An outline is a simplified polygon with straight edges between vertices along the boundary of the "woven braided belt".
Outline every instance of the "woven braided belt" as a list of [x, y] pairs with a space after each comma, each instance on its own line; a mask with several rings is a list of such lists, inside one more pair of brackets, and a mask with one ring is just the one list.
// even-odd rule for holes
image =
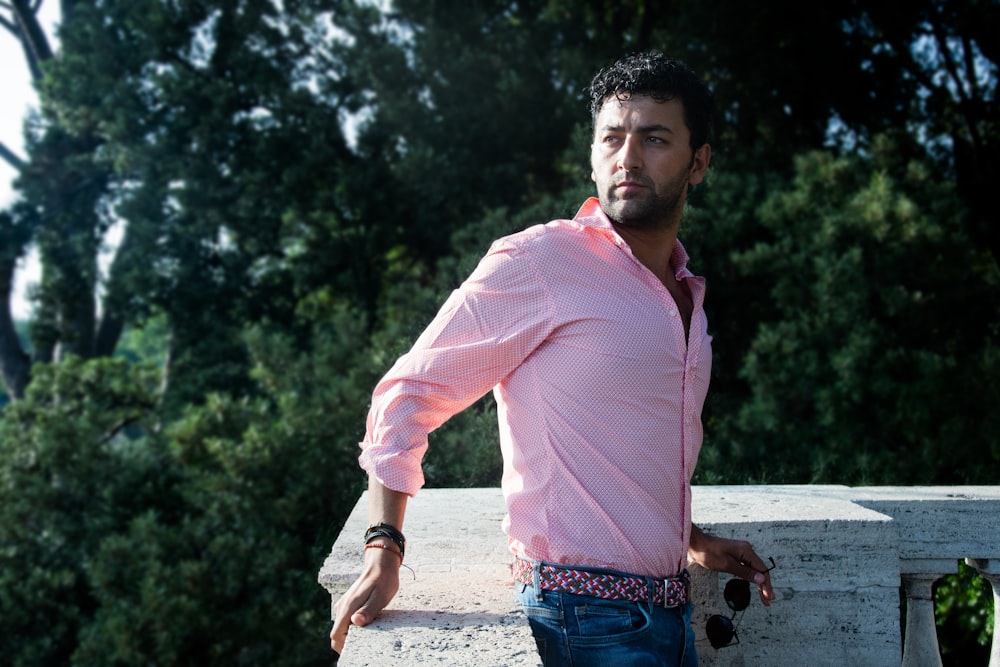
[[[658, 606], [675, 607], [685, 605], [689, 600], [690, 577], [686, 570], [676, 577], [665, 579], [649, 579], [640, 576], [617, 574], [596, 571], [566, 568], [543, 563], [539, 567], [539, 585], [544, 590], [590, 596], [604, 599], [643, 602], [649, 599], [648, 581], [653, 583], [653, 603]], [[515, 581], [527, 584], [533, 584], [533, 564], [529, 561], [517, 558], [513, 567]]]

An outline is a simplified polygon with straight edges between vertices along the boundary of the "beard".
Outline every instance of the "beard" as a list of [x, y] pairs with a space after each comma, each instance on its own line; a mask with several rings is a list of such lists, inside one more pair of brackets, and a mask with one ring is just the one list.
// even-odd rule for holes
[[641, 178], [637, 181], [646, 187], [642, 192], [622, 197], [615, 187], [616, 183], [609, 184], [599, 195], [602, 209], [611, 220], [620, 226], [641, 229], [659, 229], [670, 228], [679, 222], [687, 192], [687, 175], [683, 175], [657, 189], [649, 179]]

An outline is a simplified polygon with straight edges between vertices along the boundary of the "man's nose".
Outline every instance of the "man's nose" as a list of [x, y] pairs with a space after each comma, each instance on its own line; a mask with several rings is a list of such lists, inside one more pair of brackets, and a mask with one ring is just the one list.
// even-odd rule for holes
[[632, 137], [626, 137], [619, 152], [618, 161], [618, 168], [627, 171], [636, 171], [641, 169], [642, 164], [640, 148], [636, 139]]

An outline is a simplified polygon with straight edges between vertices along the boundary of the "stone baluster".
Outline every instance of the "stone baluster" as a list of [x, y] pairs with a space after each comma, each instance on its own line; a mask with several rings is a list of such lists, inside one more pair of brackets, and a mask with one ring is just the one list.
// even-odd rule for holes
[[993, 559], [966, 559], [966, 563], [977, 570], [992, 586], [994, 602], [994, 622], [992, 647], [990, 657], [989, 667], [1000, 667], [1000, 561]]
[[934, 583], [943, 576], [957, 571], [957, 561], [933, 559], [929, 560], [905, 560], [901, 562], [901, 577], [906, 595], [906, 624], [905, 628], [902, 667], [941, 667], [942, 663], [937, 635], [933, 590]]

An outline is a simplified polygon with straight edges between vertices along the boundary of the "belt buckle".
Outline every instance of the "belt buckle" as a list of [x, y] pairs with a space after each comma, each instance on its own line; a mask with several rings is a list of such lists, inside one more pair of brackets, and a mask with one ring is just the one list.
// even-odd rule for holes
[[[663, 580], [664, 594], [663, 607], [668, 609], [672, 608], [676, 608], [685, 604], [691, 600], [691, 578], [683, 574], [676, 577], [665, 579]], [[668, 593], [668, 582], [672, 582], [679, 581], [683, 584], [684, 592], [684, 598], [682, 602], [670, 605], [671, 597]]]

